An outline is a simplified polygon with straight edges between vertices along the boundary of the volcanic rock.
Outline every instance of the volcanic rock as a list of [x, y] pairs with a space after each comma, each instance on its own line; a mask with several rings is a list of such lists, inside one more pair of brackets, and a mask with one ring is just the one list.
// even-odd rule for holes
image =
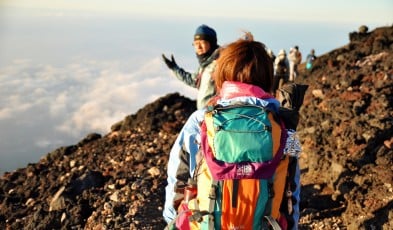
[[[302, 174], [301, 202], [300, 206], [301, 216], [299, 229], [393, 229], [393, 166], [392, 162], [393, 124], [393, 27], [382, 27], [370, 32], [367, 27], [361, 27], [358, 32], [351, 32], [349, 44], [317, 57], [312, 71], [306, 71], [302, 63], [297, 82], [309, 85], [300, 114], [300, 122], [297, 130], [303, 149], [300, 159]], [[104, 135], [93, 133], [88, 135], [76, 144], [59, 148], [44, 156], [40, 161], [14, 171], [4, 173], [0, 179], [0, 229], [162, 229], [166, 226], [162, 216], [166, 179], [166, 173], [169, 151], [185, 121], [195, 109], [195, 102], [174, 92], [158, 99], [113, 125], [110, 132]]]

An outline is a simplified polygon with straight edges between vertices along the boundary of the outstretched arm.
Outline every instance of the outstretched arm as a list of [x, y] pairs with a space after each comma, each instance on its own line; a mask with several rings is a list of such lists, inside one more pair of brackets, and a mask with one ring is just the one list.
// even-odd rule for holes
[[168, 59], [163, 53], [162, 56], [164, 63], [169, 67], [167, 68], [171, 69], [177, 78], [185, 83], [190, 86], [196, 88], [196, 80], [197, 74], [195, 73], [190, 73], [186, 71], [182, 68], [178, 66], [173, 56], [174, 55], [171, 55], [171, 59]]

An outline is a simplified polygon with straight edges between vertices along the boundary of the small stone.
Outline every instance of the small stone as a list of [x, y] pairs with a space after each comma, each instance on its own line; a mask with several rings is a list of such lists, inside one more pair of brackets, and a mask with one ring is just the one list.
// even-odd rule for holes
[[160, 171], [157, 167], [153, 167], [149, 169], [148, 172], [152, 177], [159, 176], [161, 174]]

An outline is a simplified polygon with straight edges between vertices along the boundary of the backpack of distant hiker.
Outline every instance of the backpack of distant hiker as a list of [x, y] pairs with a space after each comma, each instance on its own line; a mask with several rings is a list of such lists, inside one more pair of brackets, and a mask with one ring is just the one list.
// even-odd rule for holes
[[309, 54], [306, 59], [306, 68], [307, 70], [311, 70], [313, 65], [314, 59], [315, 61], [315, 56], [310, 54]]
[[283, 199], [287, 176], [288, 158], [283, 155], [287, 134], [283, 122], [277, 114], [266, 107], [249, 104], [235, 104], [224, 107], [219, 105], [208, 108], [201, 126], [201, 150], [197, 156], [197, 165], [194, 174], [184, 192], [185, 198], [178, 211], [178, 215], [169, 228], [170, 229], [286, 229], [286, 223], [285, 216], [280, 214], [280, 207]]
[[289, 70], [288, 72], [288, 67], [286, 63], [285, 58], [281, 59], [280, 59], [277, 65], [276, 70], [276, 74], [279, 75], [283, 75], [288, 74]]

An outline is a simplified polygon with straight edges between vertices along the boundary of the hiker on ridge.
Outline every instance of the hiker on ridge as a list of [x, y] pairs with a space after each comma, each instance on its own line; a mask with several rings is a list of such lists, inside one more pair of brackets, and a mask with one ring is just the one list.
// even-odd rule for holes
[[306, 69], [309, 71], [311, 71], [313, 66], [313, 62], [314, 62], [316, 58], [315, 54], [315, 50], [313, 49], [311, 49], [310, 53], [307, 55], [306, 60]]
[[[208, 106], [213, 106], [217, 105], [224, 106], [242, 104], [265, 107], [270, 110], [278, 113], [281, 103], [270, 94], [273, 82], [273, 67], [271, 60], [266, 51], [266, 47], [261, 43], [256, 41], [240, 39], [226, 46], [221, 50], [213, 76], [215, 84], [218, 94], [208, 102]], [[183, 212], [179, 211], [179, 207], [183, 207], [185, 195], [184, 191], [188, 191], [186, 187], [190, 179], [202, 177], [208, 172], [205, 164], [202, 164], [207, 160], [201, 161], [205, 154], [201, 148], [201, 142], [206, 143], [206, 137], [201, 136], [203, 127], [201, 125], [205, 118], [205, 114], [208, 110], [207, 106], [194, 112], [189, 118], [180, 132], [170, 152], [167, 170], [167, 181], [165, 203], [163, 213], [164, 218], [168, 224], [173, 222], [178, 214]], [[300, 143], [293, 131], [285, 130], [289, 137], [285, 143], [285, 151], [290, 152], [295, 155], [300, 152]], [[296, 193], [292, 198], [295, 212], [293, 221], [297, 227], [300, 193]], [[209, 191], [212, 187], [199, 187], [199, 182], [197, 192], [209, 196]], [[241, 218], [228, 218], [224, 221], [232, 221], [243, 222], [241, 227], [247, 226], [253, 223], [244, 223], [245, 219]], [[246, 209], [241, 215], [254, 216], [254, 210]], [[182, 221], [190, 221], [198, 217], [188, 216]], [[300, 176], [295, 179], [299, 185]], [[244, 202], [239, 195], [239, 202]], [[207, 205], [201, 203], [195, 202], [198, 205]], [[201, 217], [212, 216], [214, 215], [206, 215]], [[207, 223], [204, 217], [203, 223]], [[259, 212], [258, 215], [264, 215]], [[202, 185], [204, 181], [200, 182]]]
[[289, 57], [289, 62], [290, 66], [289, 73], [289, 80], [290, 82], [294, 82], [298, 74], [298, 65], [301, 63], [302, 59], [302, 55], [300, 51], [298, 46], [294, 46], [293, 48], [290, 48]]
[[184, 82], [190, 86], [198, 89], [197, 100], [197, 108], [199, 109], [204, 107], [209, 99], [216, 94], [213, 80], [211, 76], [215, 66], [215, 60], [218, 56], [219, 52], [219, 46], [217, 43], [217, 38], [215, 30], [208, 26], [203, 24], [197, 28], [194, 35], [194, 39], [193, 44], [199, 64], [198, 70], [194, 73], [191, 73], [186, 71], [182, 68], [178, 66], [172, 54], [170, 60], [162, 53], [162, 57], [165, 63], [172, 71], [178, 79]]

